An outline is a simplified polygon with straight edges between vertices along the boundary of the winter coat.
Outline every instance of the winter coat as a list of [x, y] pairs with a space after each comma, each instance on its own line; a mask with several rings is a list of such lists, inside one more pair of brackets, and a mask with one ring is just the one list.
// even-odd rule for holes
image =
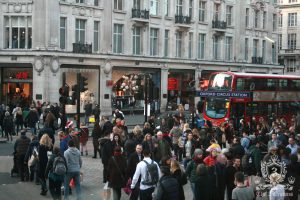
[[37, 140], [33, 140], [29, 145], [28, 150], [27, 148], [27, 153], [26, 153], [24, 161], [28, 162], [29, 158], [30, 159], [34, 149], [35, 147], [38, 151], [39, 145], [39, 141]]
[[135, 140], [131, 139], [127, 139], [124, 145], [124, 151], [127, 157], [128, 158], [131, 154], [135, 152], [135, 148], [137, 143], [136, 144]]
[[[64, 175], [58, 175], [53, 173], [54, 169], [53, 166], [55, 158], [59, 156], [63, 158], [66, 164], [66, 162], [66, 160], [64, 156], [58, 155], [53, 154], [48, 161], [45, 172], [45, 177], [49, 177], [49, 179], [52, 179], [54, 181], [59, 181], [63, 182], [64, 180]], [[67, 166], [67, 164], [66, 167], [66, 168], [68, 172]]]
[[37, 113], [36, 109], [30, 109], [30, 110], [26, 118], [27, 123], [28, 127], [32, 128], [33, 126], [34, 128], [36, 124], [39, 120], [38, 111]]
[[210, 200], [209, 197], [209, 186], [208, 181], [209, 183], [209, 179], [208, 175], [205, 175], [201, 176], [197, 176], [197, 178], [195, 184], [195, 200]]
[[81, 129], [80, 143], [84, 145], [87, 143], [89, 135], [89, 129], [86, 127], [82, 128]]
[[106, 121], [103, 126], [102, 131], [103, 129], [103, 134], [106, 135], [112, 133], [113, 128], [113, 124], [109, 121]]
[[[140, 162], [138, 154], [135, 152], [131, 154], [128, 159], [127, 173], [126, 173], [128, 178], [129, 176], [132, 180], [134, 174], [136, 170], [137, 164]], [[144, 155], [141, 155], [141, 159], [142, 161], [144, 157], [142, 156]]]
[[177, 181], [179, 183], [178, 187], [179, 186], [178, 190], [179, 192], [179, 200], [185, 200], [185, 197], [183, 188], [182, 177], [182, 173], [185, 173], [180, 170], [182, 169], [178, 169], [172, 174], [172, 178], [173, 176]]
[[260, 149], [254, 145], [253, 145], [249, 147], [249, 150], [248, 150], [251, 155], [253, 155], [254, 162], [255, 168], [255, 172], [250, 172], [252, 173], [247, 175], [256, 175], [256, 174], [261, 172], [261, 166], [262, 154]]
[[154, 148], [154, 144], [152, 140], [150, 141], [143, 141], [142, 144], [143, 150], [146, 149], [147, 149], [151, 152], [153, 152]]
[[153, 136], [154, 132], [153, 133], [153, 129], [149, 128], [144, 128], [143, 130], [143, 134], [144, 136], [149, 133], [150, 134]]
[[159, 141], [157, 141], [158, 146], [156, 148], [155, 147], [153, 152], [154, 154], [154, 160], [159, 163], [162, 158], [166, 156], [171, 156], [171, 148], [168, 142], [164, 139], [163, 139]]
[[118, 155], [120, 156], [114, 156], [109, 159], [108, 164], [109, 173], [108, 176], [109, 183], [109, 187], [114, 188], [121, 188], [125, 186], [126, 182], [126, 173], [127, 163], [125, 157], [122, 155]]
[[165, 176], [165, 175], [161, 177], [158, 183], [157, 190], [156, 194], [154, 198], [156, 200], [180, 200], [179, 196], [179, 192], [178, 187], [179, 189], [179, 184], [176, 179], [171, 176]]
[[13, 127], [14, 129], [13, 122], [13, 118], [10, 114], [9, 116], [5, 116], [3, 120], [3, 128], [5, 132], [9, 132], [9, 133], [13, 132]]
[[241, 159], [245, 153], [245, 151], [242, 145], [240, 144], [234, 144], [229, 150], [229, 152], [231, 152], [234, 158], [239, 158]]
[[44, 177], [46, 168], [48, 161], [48, 157], [47, 152], [52, 150], [48, 147], [44, 145], [40, 145], [38, 151], [38, 160], [39, 158], [38, 167], [40, 175], [40, 177]]
[[82, 167], [82, 160], [80, 155], [80, 151], [75, 147], [70, 147], [64, 152], [64, 156], [66, 160], [68, 171], [69, 172], [80, 172], [80, 168]]
[[44, 124], [51, 128], [51, 129], [55, 130], [56, 127], [54, 127], [54, 121], [56, 121], [57, 120], [55, 116], [52, 112], [49, 112], [46, 116], [46, 118]]
[[44, 134], [46, 134], [51, 138], [53, 146], [55, 142], [55, 136], [54, 138], [55, 133], [53, 129], [48, 127], [42, 127], [44, 128], [40, 129], [38, 136], [39, 141], [43, 135]]
[[197, 179], [196, 170], [196, 169], [198, 165], [199, 164], [204, 162], [202, 160], [197, 164], [194, 160], [191, 160], [188, 164], [186, 169], [186, 173], [189, 178], [189, 179], [191, 183], [195, 183]]
[[26, 136], [25, 135], [21, 135], [20, 138], [17, 139], [14, 146], [14, 150], [16, 154], [16, 156], [24, 155], [25, 156], [30, 143], [30, 139]]
[[72, 139], [70, 135], [68, 135], [64, 137], [60, 142], [60, 151], [61, 155], [64, 155], [64, 153], [68, 148], [68, 144], [69, 140], [71, 140]]
[[110, 158], [111, 157], [113, 152], [113, 148], [111, 140], [108, 138], [101, 138], [100, 140], [99, 138], [100, 148], [101, 157], [103, 165], [108, 165], [108, 162]]

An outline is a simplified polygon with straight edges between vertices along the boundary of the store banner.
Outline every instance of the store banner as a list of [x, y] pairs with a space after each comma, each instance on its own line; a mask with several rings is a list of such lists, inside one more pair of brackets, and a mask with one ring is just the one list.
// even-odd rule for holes
[[241, 92], [225, 91], [197, 91], [197, 96], [202, 97], [218, 97], [235, 98], [251, 98], [251, 92]]
[[168, 90], [178, 90], [178, 79], [174, 78], [168, 78]]

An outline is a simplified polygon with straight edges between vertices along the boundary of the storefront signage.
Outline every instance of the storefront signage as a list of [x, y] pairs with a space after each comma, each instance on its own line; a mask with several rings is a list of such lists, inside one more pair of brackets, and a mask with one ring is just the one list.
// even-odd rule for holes
[[236, 98], [251, 98], [251, 93], [249, 92], [240, 92], [224, 91], [197, 91], [197, 96], [204, 97], [219, 97]]
[[18, 72], [15, 74], [15, 78], [18, 79], [28, 79], [28, 72]]
[[178, 90], [178, 79], [174, 78], [168, 78], [168, 90]]

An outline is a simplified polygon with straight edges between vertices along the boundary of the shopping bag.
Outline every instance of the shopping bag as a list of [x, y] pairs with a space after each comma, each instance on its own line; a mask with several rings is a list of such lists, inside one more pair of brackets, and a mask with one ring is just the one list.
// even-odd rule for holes
[[69, 184], [69, 185], [72, 189], [75, 188], [75, 182], [73, 178], [72, 178]]
[[128, 195], [130, 195], [132, 191], [131, 186], [131, 178], [129, 178], [126, 184], [126, 185], [123, 189], [124, 192]]
[[89, 123], [95, 123], [95, 116], [93, 115], [89, 117]]

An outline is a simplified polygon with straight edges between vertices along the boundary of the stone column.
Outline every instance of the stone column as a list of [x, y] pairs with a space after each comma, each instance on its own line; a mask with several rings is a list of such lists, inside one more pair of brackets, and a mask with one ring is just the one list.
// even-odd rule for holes
[[160, 110], [161, 112], [165, 112], [166, 111], [166, 107], [168, 99], [167, 100], [168, 92], [168, 71], [169, 69], [167, 65], [166, 64], [162, 67], [161, 72], [161, 87], [160, 106]]
[[110, 60], [108, 59], [104, 61], [103, 65], [101, 65], [100, 70], [100, 103], [101, 115], [108, 115], [110, 116], [112, 112], [112, 107], [111, 102], [112, 96], [111, 98], [112, 92], [112, 86], [108, 86], [106, 85], [108, 80], [112, 80], [112, 65]]
[[46, 69], [46, 63], [45, 58], [41, 56], [37, 56], [34, 58], [33, 65], [33, 89], [33, 100], [37, 101], [36, 97], [37, 95], [40, 96], [41, 94], [42, 98], [43, 99], [39, 99], [41, 102], [48, 101], [47, 84], [47, 75], [48, 73]]
[[201, 98], [197, 96], [197, 91], [200, 91], [201, 90], [200, 83], [201, 76], [203, 68], [199, 65], [197, 67], [196, 65], [195, 72], [195, 86], [196, 94], [194, 99], [196, 111], [197, 113], [197, 106], [198, 102], [202, 99]]

